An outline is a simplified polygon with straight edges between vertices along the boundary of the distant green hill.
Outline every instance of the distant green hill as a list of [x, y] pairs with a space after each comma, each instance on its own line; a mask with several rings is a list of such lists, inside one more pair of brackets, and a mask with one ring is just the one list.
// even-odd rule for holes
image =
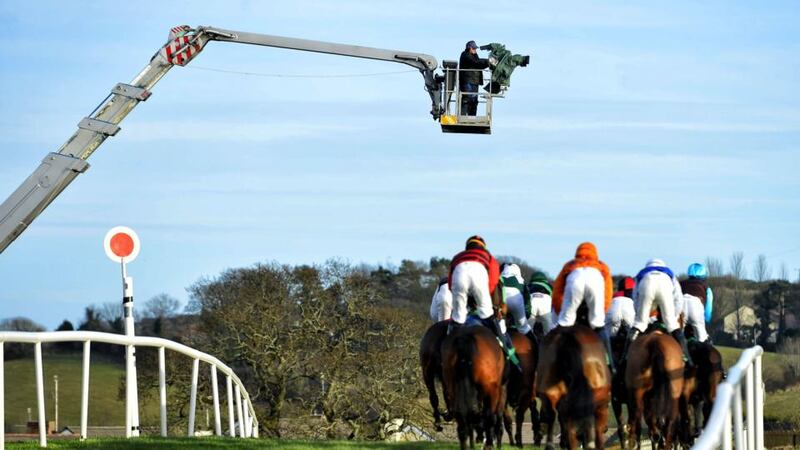
[[[45, 355], [43, 359], [45, 390], [46, 420], [53, 420], [54, 404], [54, 385], [53, 376], [58, 374], [59, 384], [59, 426], [80, 426], [80, 408], [82, 368], [82, 355]], [[125, 417], [124, 401], [118, 399], [119, 381], [124, 375], [124, 365], [93, 356], [90, 371], [89, 408], [89, 426], [124, 426]], [[7, 425], [24, 425], [28, 419], [27, 408], [31, 408], [32, 420], [37, 421], [37, 401], [35, 387], [35, 371], [33, 359], [8, 360], [5, 364], [5, 419]]]

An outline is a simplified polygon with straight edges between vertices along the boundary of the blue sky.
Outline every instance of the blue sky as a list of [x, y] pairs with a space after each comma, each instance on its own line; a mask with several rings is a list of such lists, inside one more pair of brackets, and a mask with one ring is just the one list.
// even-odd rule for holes
[[455, 254], [469, 234], [483, 234], [494, 253], [518, 255], [554, 274], [582, 240], [593, 240], [614, 272], [634, 273], [649, 257], [660, 257], [680, 269], [711, 254], [726, 261], [733, 251], [743, 251], [748, 268], [759, 253], [766, 254], [775, 273], [784, 262], [793, 275], [800, 266], [800, 181], [797, 176], [800, 124], [800, 10], [793, 2], [499, 2], [489, 10], [480, 3], [460, 2], [459, 10], [446, 15], [422, 2], [344, 1], [331, 2], [1, 2], [0, 6], [0, 197], [7, 197], [49, 151], [56, 151], [116, 82], [129, 82], [165, 41], [170, 26], [189, 24], [423, 52], [441, 59], [456, 59], [466, 40], [504, 43], [514, 52], [532, 55], [532, 65], [515, 72], [507, 98], [496, 101], [493, 136], [443, 135], [428, 115], [429, 101], [415, 72], [360, 78], [267, 78], [201, 70], [190, 66], [262, 73], [335, 75], [403, 71], [403, 65], [213, 42], [186, 68], [175, 67], [153, 90], [153, 96], [130, 114], [118, 135], [108, 140], [89, 160], [91, 165], [0, 258], [0, 317], [26, 315], [52, 328], [64, 318], [78, 320], [86, 304], [120, 301], [119, 271], [103, 254], [102, 239], [107, 229], [123, 223], [139, 231], [143, 251], [130, 268], [138, 301], [166, 292], [186, 301], [185, 288], [202, 277], [261, 261], [314, 264], [335, 256], [356, 262], [389, 263]]

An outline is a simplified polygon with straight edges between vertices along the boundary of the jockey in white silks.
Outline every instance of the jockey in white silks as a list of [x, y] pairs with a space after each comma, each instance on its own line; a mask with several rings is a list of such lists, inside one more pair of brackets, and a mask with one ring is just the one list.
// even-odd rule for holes
[[449, 288], [448, 280], [447, 276], [440, 279], [440, 280], [436, 290], [432, 298], [430, 310], [430, 317], [433, 322], [438, 322], [448, 320], [451, 318], [452, 310], [452, 294]]
[[606, 315], [606, 331], [610, 337], [615, 337], [619, 332], [623, 325], [627, 326], [629, 333], [633, 326], [635, 318], [635, 310], [632, 297], [635, 284], [635, 280], [629, 276], [619, 280], [617, 287], [618, 290], [614, 294], [611, 305]]
[[552, 308], [552, 287], [545, 274], [538, 271], [532, 274], [527, 286], [530, 294], [530, 309], [528, 313], [528, 320], [529, 324], [541, 323], [544, 334], [546, 334], [554, 328], [557, 319]]
[[707, 282], [708, 272], [705, 266], [699, 263], [692, 263], [687, 270], [688, 275], [688, 279], [681, 281], [680, 284], [682, 289], [684, 302], [683, 309], [684, 318], [687, 326], [693, 327], [696, 339], [700, 342], [707, 342], [709, 338], [705, 325], [706, 323], [711, 321], [713, 302], [713, 292], [708, 286]]
[[[651, 259], [641, 271], [637, 274], [634, 292], [635, 317], [634, 326], [628, 340], [628, 344], [637, 338], [640, 333], [645, 331], [648, 327], [653, 306], [657, 307], [660, 312], [662, 320], [666, 329], [680, 344], [684, 354], [684, 359], [691, 368], [693, 364], [688, 349], [685, 337], [679, 325], [677, 308], [682, 307], [683, 303], [683, 296], [680, 284], [674, 274], [661, 259]], [[627, 357], [627, 348], [625, 353]]]
[[501, 272], [501, 283], [503, 291], [503, 297], [507, 307], [507, 313], [510, 320], [510, 325], [519, 332], [526, 335], [532, 342], [536, 342], [530, 325], [528, 321], [528, 313], [531, 307], [531, 299], [527, 287], [521, 274], [521, 270], [517, 264], [509, 263], [503, 265]]

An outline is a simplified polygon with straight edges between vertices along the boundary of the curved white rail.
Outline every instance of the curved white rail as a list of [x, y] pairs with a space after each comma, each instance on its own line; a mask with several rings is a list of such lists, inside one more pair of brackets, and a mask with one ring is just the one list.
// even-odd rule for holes
[[[691, 450], [711, 450], [721, 446], [723, 450], [730, 450], [735, 446], [736, 450], [760, 450], [764, 448], [764, 427], [763, 423], [764, 389], [762, 379], [762, 361], [763, 347], [755, 346], [744, 351], [736, 365], [731, 368], [725, 381], [718, 386], [716, 399], [708, 422], [702, 433]], [[744, 378], [746, 398], [746, 429], [744, 425], [742, 402], [742, 382]]]
[[[193, 358], [192, 383], [190, 398], [188, 436], [194, 436], [195, 411], [199, 365], [201, 361], [210, 365], [216, 434], [222, 436], [217, 381], [217, 371], [222, 372], [226, 377], [227, 394], [229, 417], [229, 435], [235, 438], [234, 420], [232, 412], [236, 403], [239, 437], [258, 437], [258, 423], [251, 400], [242, 382], [231, 369], [217, 358], [182, 344], [158, 337], [129, 336], [108, 333], [85, 331], [32, 332], [0, 332], [0, 418], [4, 417], [4, 361], [3, 348], [5, 342], [34, 344], [35, 358], [40, 447], [47, 447], [46, 432], [41, 343], [66, 342], [83, 342], [83, 361], [81, 419], [81, 439], [85, 439], [87, 435], [90, 350], [92, 342], [97, 342], [124, 346], [134, 348], [138, 346], [158, 348], [159, 366], [160, 422], [162, 437], [167, 435], [165, 371], [165, 349]], [[131, 408], [138, 404], [137, 399], [126, 398], [126, 437], [137, 435], [130, 425]], [[0, 419], [0, 450], [4, 449], [5, 420]], [[132, 366], [126, 364], [126, 380], [131, 380]], [[235, 386], [235, 398], [230, 394]]]

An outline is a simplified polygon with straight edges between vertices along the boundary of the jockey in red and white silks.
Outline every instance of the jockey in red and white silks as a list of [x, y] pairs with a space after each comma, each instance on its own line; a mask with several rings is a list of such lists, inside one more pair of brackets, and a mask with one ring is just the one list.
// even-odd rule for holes
[[475, 301], [475, 313], [481, 319], [486, 319], [493, 316], [492, 294], [499, 282], [499, 266], [496, 260], [487, 250], [484, 240], [478, 236], [474, 236], [467, 240], [466, 249], [455, 256], [451, 263], [448, 283], [452, 292], [453, 302], [452, 320], [457, 324], [463, 324], [467, 317], [467, 296], [472, 296]]
[[682, 308], [683, 302], [683, 296], [680, 284], [674, 274], [661, 259], [651, 259], [641, 271], [636, 275], [636, 284], [634, 290], [634, 302], [636, 313], [633, 330], [629, 337], [629, 342], [633, 341], [640, 333], [645, 331], [649, 325], [652, 307], [656, 306], [659, 310], [666, 330], [680, 343], [684, 353], [684, 357], [689, 365], [693, 365], [688, 350], [685, 338], [678, 322], [678, 308]]
[[614, 294], [611, 305], [606, 315], [606, 322], [605, 327], [610, 337], [616, 336], [623, 325], [626, 325], [629, 331], [633, 326], [635, 315], [635, 310], [632, 297], [635, 284], [635, 280], [630, 277], [626, 277], [618, 281], [618, 291]]
[[433, 322], [438, 322], [451, 319], [453, 300], [451, 291], [450, 291], [447, 277], [442, 277], [432, 298], [430, 310], [430, 317]]

